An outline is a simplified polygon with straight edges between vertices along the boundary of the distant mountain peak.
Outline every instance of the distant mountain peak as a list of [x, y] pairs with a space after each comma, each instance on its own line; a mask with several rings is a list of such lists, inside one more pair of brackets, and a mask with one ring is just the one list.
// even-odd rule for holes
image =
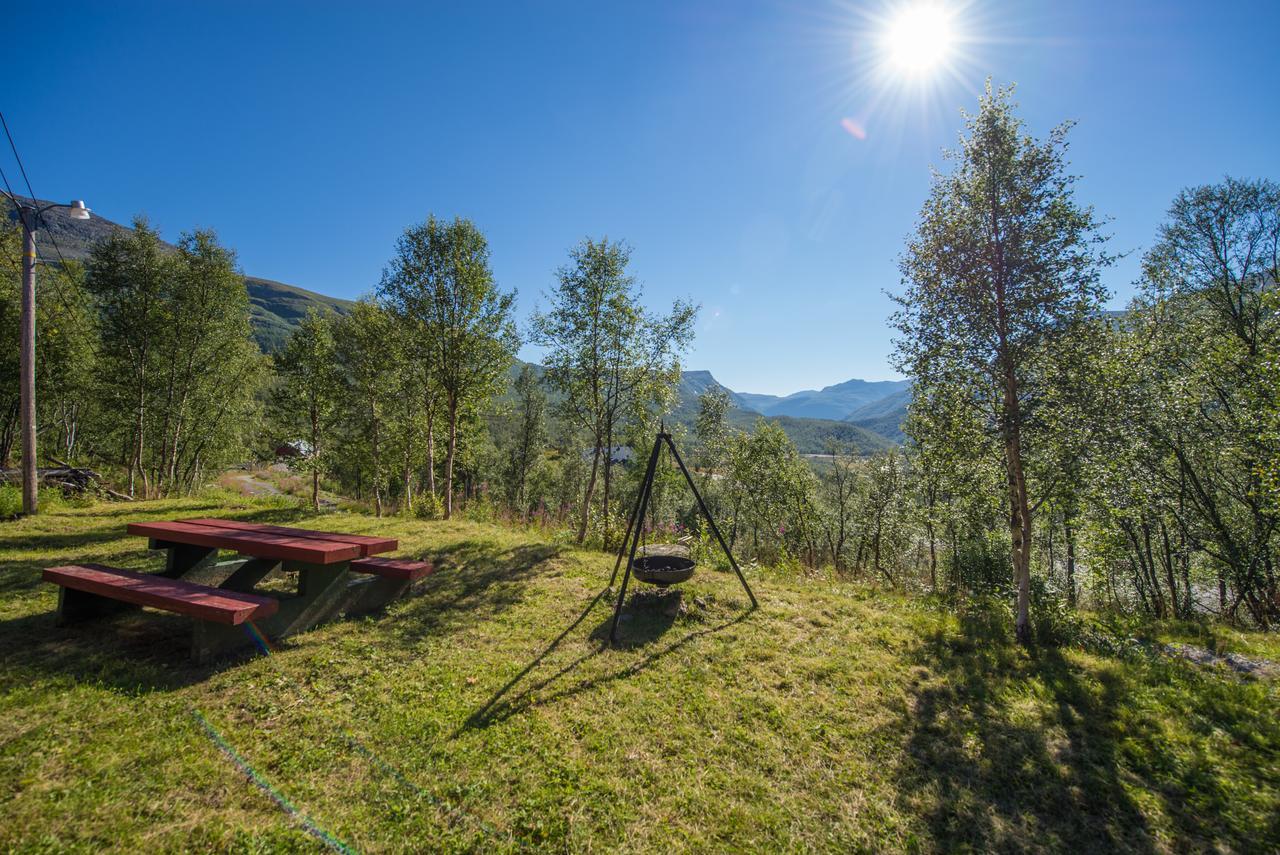
[[723, 388], [736, 408], [747, 413], [782, 419], [789, 418], [848, 423], [865, 429], [894, 442], [902, 441], [901, 423], [905, 419], [906, 407], [910, 400], [910, 380], [869, 381], [856, 378], [814, 390], [804, 390], [784, 396], [735, 391], [721, 384], [708, 370], [688, 370], [682, 372], [681, 389], [682, 406], [692, 407], [691, 402], [711, 388]]
[[[770, 416], [787, 416], [844, 421], [861, 408], [908, 388], [910, 381], [871, 381], [855, 378], [839, 383], [830, 385], [818, 390], [808, 389], [783, 396], [728, 390], [739, 406]], [[683, 372], [692, 384], [713, 383], [726, 389], [707, 371]]]

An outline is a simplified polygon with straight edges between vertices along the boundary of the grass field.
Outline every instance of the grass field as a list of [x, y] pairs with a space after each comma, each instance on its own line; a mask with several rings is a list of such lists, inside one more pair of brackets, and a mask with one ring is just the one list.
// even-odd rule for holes
[[[507, 851], [836, 850], [1275, 851], [1280, 845], [1280, 724], [1277, 687], [1150, 656], [1114, 656], [1073, 648], [1024, 651], [1008, 643], [1003, 621], [829, 579], [752, 575], [762, 608], [752, 613], [733, 576], [709, 570], [667, 596], [644, 595], [629, 608], [620, 649], [603, 646], [611, 606], [599, 597], [612, 565], [608, 556], [566, 548], [525, 533], [476, 523], [385, 520], [341, 513], [315, 518], [274, 501], [211, 499], [57, 509], [38, 518], [0, 524], [0, 849], [20, 851], [313, 851], [326, 845], [357, 851]], [[399, 536], [403, 554], [433, 558], [440, 571], [384, 615], [335, 623], [289, 640], [276, 651], [200, 668], [187, 663], [187, 621], [153, 612], [68, 629], [54, 626], [55, 589], [38, 581], [40, 567], [76, 559], [144, 569], [158, 560], [124, 530], [126, 521], [212, 514]], [[1274, 649], [1272, 639], [1244, 640], [1250, 650]]]

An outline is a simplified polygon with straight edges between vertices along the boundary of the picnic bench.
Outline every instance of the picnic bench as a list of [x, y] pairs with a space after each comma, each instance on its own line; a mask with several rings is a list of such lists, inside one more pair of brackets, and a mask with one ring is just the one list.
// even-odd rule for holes
[[[194, 618], [192, 656], [198, 663], [254, 642], [250, 628], [269, 639], [287, 637], [344, 614], [361, 614], [384, 607], [433, 569], [429, 562], [374, 556], [397, 549], [396, 539], [208, 518], [128, 524], [128, 533], [148, 538], [148, 548], [166, 552], [165, 568], [157, 573], [140, 573], [94, 563], [46, 568], [43, 579], [60, 586], [58, 613], [60, 623], [71, 623], [143, 607], [156, 608]], [[276, 570], [296, 579], [296, 590], [284, 592], [259, 590], [255, 587]]]

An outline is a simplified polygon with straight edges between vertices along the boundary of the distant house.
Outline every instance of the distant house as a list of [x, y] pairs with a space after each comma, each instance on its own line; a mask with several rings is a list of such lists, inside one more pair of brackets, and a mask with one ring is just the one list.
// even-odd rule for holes
[[[612, 464], [628, 464], [634, 459], [634, 452], [631, 447], [618, 445], [609, 449], [610, 454], [609, 459]], [[584, 460], [591, 461], [596, 453], [597, 449], [588, 449], [583, 451], [582, 455]], [[605, 449], [600, 447], [599, 451], [603, 461]]]
[[288, 459], [307, 458], [311, 456], [313, 450], [311, 444], [305, 440], [292, 440], [283, 443], [277, 446], [274, 453], [277, 458]]

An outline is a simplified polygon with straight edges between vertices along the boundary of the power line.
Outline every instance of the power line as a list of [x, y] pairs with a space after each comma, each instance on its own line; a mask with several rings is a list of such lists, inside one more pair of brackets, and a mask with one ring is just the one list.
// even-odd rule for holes
[[[38, 210], [39, 198], [35, 193], [17, 149], [16, 145], [2, 112], [0, 110], [0, 124], [3, 128], [33, 204]], [[39, 213], [39, 217], [45, 224], [48, 237], [54, 248], [64, 269], [67, 269], [67, 262], [57, 242], [54, 234], [43, 214]], [[10, 188], [9, 193], [12, 199], [13, 195]], [[7, 177], [5, 183], [8, 188]]]
[[2, 167], [0, 167], [0, 178], [2, 178], [5, 187], [5, 191], [9, 198], [15, 206], [20, 205], [15, 195], [14, 195], [6, 174], [4, 172]]
[[[12, 136], [2, 112], [0, 112], [0, 124], [3, 128], [31, 198], [32, 205], [37, 211], [39, 206], [39, 198], [35, 193], [19, 154]], [[72, 309], [62, 288], [55, 286], [54, 291], [68, 317], [74, 319], [74, 326], [78, 327], [80, 333], [90, 341], [90, 345], [96, 354], [97, 350], [92, 343], [92, 338], [81, 324], [80, 319]], [[64, 276], [68, 273], [69, 266], [43, 214], [39, 214], [40, 219], [45, 222], [47, 234], [59, 258]], [[0, 167], [0, 176], [3, 180], [7, 193], [15, 206], [21, 206], [11, 187], [7, 177]], [[19, 270], [18, 264], [14, 262], [14, 270]], [[40, 254], [38, 244], [35, 251]]]
[[17, 150], [14, 141], [2, 112], [0, 110], [0, 125], [2, 125], [18, 165], [23, 178], [34, 202], [37, 200], [28, 177]]

